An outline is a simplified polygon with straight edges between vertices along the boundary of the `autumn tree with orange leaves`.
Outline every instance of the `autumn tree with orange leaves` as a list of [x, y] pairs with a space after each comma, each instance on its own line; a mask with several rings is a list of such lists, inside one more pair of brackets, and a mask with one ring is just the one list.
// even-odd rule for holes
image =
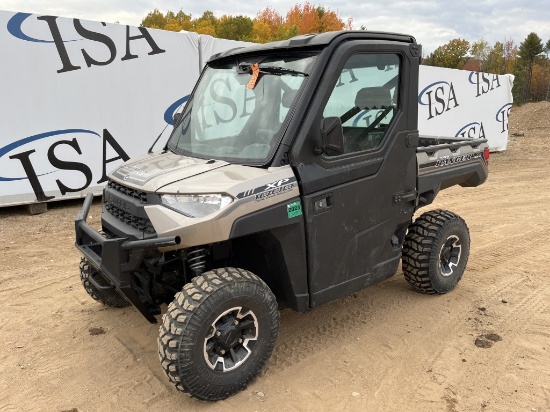
[[302, 5], [297, 4], [289, 10], [284, 18], [279, 13], [269, 6], [259, 12], [254, 19], [244, 16], [230, 16], [226, 15], [216, 18], [211, 11], [204, 12], [202, 16], [194, 19], [190, 15], [185, 13], [181, 10], [177, 13], [169, 11], [165, 15], [157, 9], [149, 13], [142, 21], [140, 26], [144, 27], [176, 31], [185, 30], [230, 39], [263, 43], [276, 40], [284, 40], [299, 34], [318, 33], [346, 29], [352, 29], [352, 18], [344, 22], [337, 12], [321, 6], [315, 6], [307, 2]]
[[295, 5], [287, 14], [284, 23], [287, 27], [296, 27], [298, 34], [321, 33], [331, 31], [343, 30], [344, 28], [351, 29], [352, 23], [351, 17], [346, 24], [341, 19], [337, 13], [321, 6], [314, 6], [307, 2], [303, 6]]

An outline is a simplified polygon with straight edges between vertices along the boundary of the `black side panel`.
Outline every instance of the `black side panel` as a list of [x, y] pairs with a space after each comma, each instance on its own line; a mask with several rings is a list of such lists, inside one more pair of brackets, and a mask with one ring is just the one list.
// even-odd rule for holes
[[437, 170], [418, 177], [418, 191], [421, 195], [428, 192], [438, 193], [438, 191], [458, 184], [464, 187], [475, 187], [485, 182], [488, 174], [484, 161], [480, 159], [478, 162], [462, 165], [457, 164], [448, 169]]
[[[339, 185], [348, 181], [362, 178], [374, 175], [380, 167], [383, 161], [383, 157], [376, 157], [365, 161], [359, 161], [356, 163], [351, 163], [343, 167], [326, 170], [319, 165], [314, 163], [301, 167], [302, 189], [305, 193], [310, 193], [315, 192]], [[345, 169], [345, 173], [341, 172]]]
[[258, 233], [280, 227], [296, 224], [303, 226], [303, 214], [292, 218], [288, 217], [287, 205], [301, 200], [298, 198], [294, 198], [279, 204], [274, 205], [242, 217], [236, 220], [233, 224], [230, 234], [230, 239]]
[[[418, 138], [417, 113], [418, 77], [419, 55], [411, 52], [408, 44], [384, 42], [349, 42], [342, 44], [328, 56], [322, 55], [327, 64], [313, 92], [308, 88], [312, 96], [294, 142], [290, 156], [292, 166], [299, 181], [306, 220], [306, 231], [310, 305], [314, 307], [394, 275], [400, 256], [403, 236], [415, 210], [417, 174], [416, 149]], [[319, 152], [320, 132], [325, 107], [336, 87], [356, 83], [350, 88], [372, 87], [367, 78], [344, 71], [344, 66], [354, 55], [393, 54], [399, 57], [400, 63], [394, 98], [395, 107], [391, 121], [376, 144], [335, 156]], [[347, 100], [357, 102], [358, 93]]]
[[240, 218], [233, 225], [230, 236], [232, 247], [232, 260], [235, 265], [251, 271], [261, 277], [273, 291], [281, 303], [295, 310], [303, 312], [309, 309], [304, 222], [303, 215], [288, 218], [287, 205], [301, 199], [295, 198], [282, 203]]
[[[410, 222], [414, 208], [414, 202], [395, 203], [392, 198], [399, 193], [407, 193], [415, 189], [416, 167], [415, 149], [407, 147], [407, 133], [401, 133], [394, 136], [386, 150], [386, 157], [375, 173], [334, 186], [328, 189], [305, 194], [303, 198], [309, 252], [311, 306], [314, 307], [389, 277], [395, 273], [396, 265], [386, 265], [385, 262], [398, 262], [401, 254], [402, 228]], [[316, 169], [320, 166], [304, 165], [300, 170], [300, 177], [308, 176], [302, 170], [311, 167]], [[319, 209], [319, 200], [328, 199], [328, 208]], [[350, 175], [341, 170], [343, 177]]]
[[400, 255], [398, 255], [393, 258], [385, 262], [380, 263], [374, 267], [372, 272], [360, 276], [325, 289], [317, 294], [311, 296], [316, 306], [318, 306], [331, 301], [338, 297], [348, 295], [360, 289], [383, 281], [391, 277], [396, 273], [400, 260]]

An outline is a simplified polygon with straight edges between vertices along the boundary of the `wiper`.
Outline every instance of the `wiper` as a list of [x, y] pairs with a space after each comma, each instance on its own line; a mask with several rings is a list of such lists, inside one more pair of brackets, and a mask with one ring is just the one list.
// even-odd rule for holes
[[295, 76], [300, 75], [306, 77], [310, 75], [307, 73], [295, 70], [282, 67], [272, 66], [262, 66], [260, 67], [259, 68], [259, 72], [262, 73], [270, 74], [279, 75], [289, 74]]

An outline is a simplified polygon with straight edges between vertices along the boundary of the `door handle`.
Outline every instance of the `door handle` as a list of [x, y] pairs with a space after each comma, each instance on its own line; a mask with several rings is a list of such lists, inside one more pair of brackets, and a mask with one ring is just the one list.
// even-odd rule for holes
[[328, 210], [332, 209], [333, 203], [333, 198], [331, 193], [314, 198], [314, 199], [313, 205], [314, 211], [314, 213], [321, 213]]
[[393, 195], [392, 203], [394, 204], [411, 202], [416, 200], [418, 194], [416, 190], [415, 190], [407, 192], [397, 193]]

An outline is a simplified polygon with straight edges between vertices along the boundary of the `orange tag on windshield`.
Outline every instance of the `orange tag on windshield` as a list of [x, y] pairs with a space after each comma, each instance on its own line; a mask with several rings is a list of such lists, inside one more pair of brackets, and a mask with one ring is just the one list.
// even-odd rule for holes
[[252, 66], [251, 64], [252, 74], [251, 78], [250, 80], [246, 87], [246, 89], [250, 90], [255, 88], [253, 87], [255, 87], [259, 77], [259, 64], [253, 64]]

